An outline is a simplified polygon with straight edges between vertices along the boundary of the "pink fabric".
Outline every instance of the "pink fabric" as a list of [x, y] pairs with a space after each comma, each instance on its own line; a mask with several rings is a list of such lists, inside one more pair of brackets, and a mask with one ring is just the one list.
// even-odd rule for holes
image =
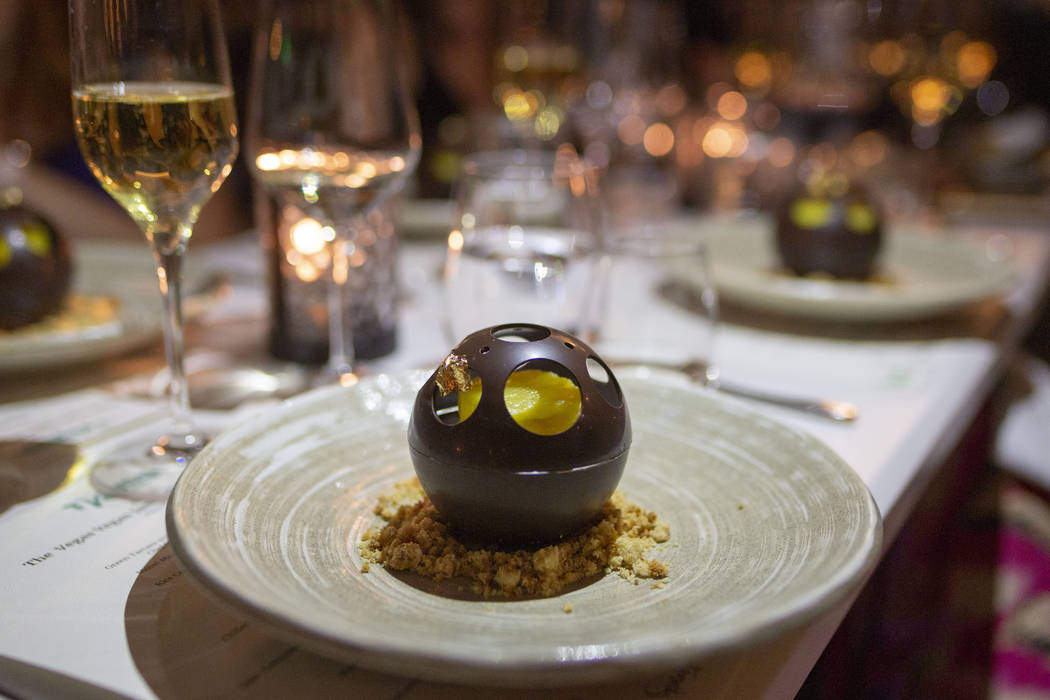
[[996, 575], [996, 631], [992, 672], [992, 687], [995, 698], [1014, 698], [1050, 697], [1050, 503], [1043, 492], [1016, 482], [1007, 482], [1000, 495], [1000, 518]]

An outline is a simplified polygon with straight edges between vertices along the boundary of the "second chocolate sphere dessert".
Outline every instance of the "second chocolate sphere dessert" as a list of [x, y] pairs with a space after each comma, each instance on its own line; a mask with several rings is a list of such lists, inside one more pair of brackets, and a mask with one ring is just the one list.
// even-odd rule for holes
[[882, 215], [877, 205], [864, 189], [841, 178], [828, 178], [810, 183], [787, 198], [776, 215], [776, 245], [782, 263], [797, 275], [825, 274], [837, 278], [862, 280], [872, 276], [882, 243], [883, 233]]
[[624, 470], [632, 435], [626, 401], [611, 371], [596, 353], [580, 340], [564, 332], [533, 324], [510, 324], [483, 329], [468, 336], [452, 352], [418, 392], [410, 420], [408, 440], [415, 471], [427, 495], [454, 530], [474, 540], [504, 544], [536, 544], [558, 540], [592, 524], [615, 489]]
[[0, 208], [0, 329], [13, 330], [35, 322], [60, 309], [69, 290], [72, 264], [66, 241], [48, 222], [23, 207]]

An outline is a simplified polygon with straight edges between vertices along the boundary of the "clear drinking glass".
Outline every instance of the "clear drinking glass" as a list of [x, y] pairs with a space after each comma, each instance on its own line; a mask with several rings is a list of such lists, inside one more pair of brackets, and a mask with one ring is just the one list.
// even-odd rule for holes
[[165, 350], [170, 374], [169, 399], [170, 429], [140, 453], [108, 457], [95, 466], [90, 479], [101, 492], [140, 498], [163, 498], [189, 459], [202, 447], [206, 439], [191, 420], [186, 380], [180, 302], [180, 266], [200, 210], [229, 174], [238, 149], [237, 126], [225, 40], [215, 0], [69, 0], [72, 92], [75, 129], [81, 152], [99, 182], [140, 226], [153, 249], [163, 304]]
[[322, 225], [312, 228], [320, 238], [302, 243], [327, 254], [330, 278], [328, 295], [329, 357], [324, 376], [345, 384], [355, 382], [352, 329], [345, 327], [346, 283], [354, 245], [354, 221], [399, 189], [418, 162], [421, 140], [416, 110], [406, 90], [396, 4], [380, 0], [270, 0], [261, 7], [255, 41], [247, 139], [250, 164], [255, 177], [277, 201], [296, 207]]
[[583, 334], [590, 327], [595, 298], [594, 269], [597, 247], [597, 205], [594, 172], [568, 148], [557, 152], [523, 150], [489, 151], [468, 156], [455, 187], [456, 211], [448, 242], [444, 279], [446, 340], [454, 344], [473, 331], [498, 323], [527, 322], [542, 324], [572, 333]]
[[661, 220], [609, 227], [606, 232], [600, 265], [601, 289], [597, 336], [593, 344], [607, 361], [616, 364], [646, 364], [681, 371], [704, 384], [716, 386], [718, 377], [715, 349], [718, 324], [718, 302], [709, 264], [705, 226], [696, 219], [669, 217]]

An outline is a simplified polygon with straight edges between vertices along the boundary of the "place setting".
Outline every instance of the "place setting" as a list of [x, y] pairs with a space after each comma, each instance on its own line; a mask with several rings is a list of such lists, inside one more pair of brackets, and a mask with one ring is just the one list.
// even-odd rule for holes
[[[12, 317], [0, 334], [0, 372], [7, 374], [75, 367], [127, 354], [160, 338], [159, 303], [154, 300], [156, 279], [148, 252], [120, 244], [52, 239], [54, 254], [63, 261], [50, 263], [57, 272], [55, 277], [29, 267], [34, 254], [23, 248], [20, 254], [31, 259], [22, 273], [15, 272], [17, 252], [0, 273], [39, 278], [42, 285], [49, 285], [50, 292], [40, 291], [37, 299], [52, 298], [51, 304], [25, 306], [24, 316]], [[192, 317], [204, 311], [223, 293], [222, 275], [205, 267], [189, 265], [185, 277]], [[32, 240], [25, 236], [8, 232], [8, 239]], [[12, 312], [21, 305], [13, 301], [4, 308]]]
[[[580, 684], [623, 680], [632, 674], [677, 668], [790, 633], [849, 596], [870, 571], [881, 548], [881, 518], [868, 489], [854, 471], [820, 441], [722, 396], [714, 369], [699, 382], [667, 367], [675, 357], [702, 357], [713, 344], [717, 315], [698, 240], [661, 227], [627, 235], [613, 257], [596, 249], [591, 233], [598, 202], [593, 170], [568, 152], [512, 150], [481, 153], [467, 160], [458, 193], [443, 275], [441, 327], [452, 349], [436, 369], [363, 376], [351, 385], [317, 388], [236, 425], [213, 440], [186, 468], [167, 505], [167, 529], [172, 549], [187, 574], [220, 601], [279, 638], [354, 665], [394, 674], [407, 667], [424, 680], [509, 686]], [[638, 510], [646, 522], [660, 522], [658, 542], [647, 532], [644, 557], [613, 549], [580, 556], [581, 542]], [[437, 508], [438, 531], [384, 548], [382, 533], [399, 508]], [[699, 320], [661, 297], [674, 281], [706, 300], [711, 318]], [[534, 559], [546, 551], [564, 569], [537, 571]], [[596, 344], [537, 321], [546, 320], [596, 336]], [[505, 561], [503, 568], [469, 564], [478, 558]]]
[[[168, 510], [168, 529], [174, 551], [194, 578], [237, 610], [279, 636], [348, 662], [393, 672], [410, 662], [415, 672], [433, 680], [521, 684], [543, 678], [545, 684], [608, 680], [639, 669], [682, 665], [793, 628], [842, 599], [868, 571], [879, 549], [879, 514], [865, 486], [848, 466], [816, 440], [669, 380], [626, 372], [617, 375], [634, 416], [634, 440], [621, 487], [625, 493], [668, 520], [670, 540], [652, 556], [667, 560], [668, 580], [658, 588], [631, 584], [615, 574], [556, 598], [524, 601], [458, 601], [415, 589], [376, 565], [367, 566], [359, 551], [365, 531], [378, 525], [374, 512], [379, 496], [413, 475], [406, 442], [407, 417], [425, 373], [367, 378], [350, 390], [330, 389], [291, 400], [278, 410], [226, 432], [190, 464], [174, 491]], [[239, 503], [232, 513], [222, 503]]]
[[773, 214], [754, 214], [707, 221], [702, 224], [709, 231], [714, 279], [723, 298], [740, 306], [805, 320], [869, 325], [929, 320], [963, 311], [981, 301], [1007, 293], [1019, 273], [1009, 257], [990, 240], [985, 241], [964, 232], [934, 228], [889, 217], [875, 200], [842, 193], [836, 197], [821, 189], [830, 185], [820, 184], [816, 194], [795, 194]]

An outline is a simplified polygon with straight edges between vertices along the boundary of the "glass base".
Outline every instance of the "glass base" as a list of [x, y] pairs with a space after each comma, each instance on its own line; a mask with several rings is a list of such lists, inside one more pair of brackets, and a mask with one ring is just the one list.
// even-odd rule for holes
[[185, 467], [203, 446], [206, 441], [201, 435], [192, 434], [176, 441], [165, 436], [145, 451], [139, 444], [107, 455], [94, 464], [90, 472], [89, 481], [94, 489], [104, 495], [138, 501], [165, 501]]
[[351, 386], [357, 383], [361, 376], [360, 370], [356, 369], [345, 363], [335, 363], [329, 362], [320, 369], [315, 376], [314, 381], [314, 387], [328, 386], [335, 384], [346, 386]]

